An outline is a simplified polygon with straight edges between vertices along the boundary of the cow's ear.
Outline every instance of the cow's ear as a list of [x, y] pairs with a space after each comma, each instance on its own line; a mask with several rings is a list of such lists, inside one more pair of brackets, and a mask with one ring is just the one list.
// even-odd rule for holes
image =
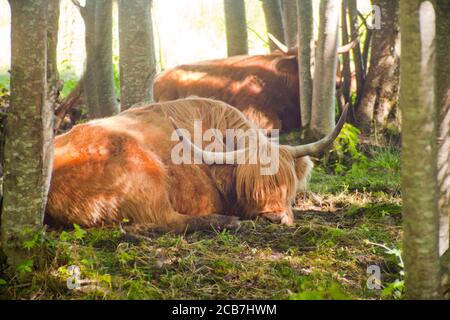
[[290, 56], [285, 56], [281, 57], [276, 60], [275, 61], [275, 68], [278, 72], [285, 73], [293, 73], [297, 74], [298, 72], [298, 63], [297, 56], [293, 55], [288, 55]]

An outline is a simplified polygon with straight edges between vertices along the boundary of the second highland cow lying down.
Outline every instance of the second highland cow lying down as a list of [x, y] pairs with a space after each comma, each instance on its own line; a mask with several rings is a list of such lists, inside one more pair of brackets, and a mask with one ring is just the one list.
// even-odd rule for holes
[[[247, 145], [244, 149], [222, 152], [204, 151], [206, 144], [193, 145], [189, 138], [195, 133], [195, 120], [201, 120], [200, 132], [204, 133], [210, 127], [224, 133], [228, 129], [256, 129], [238, 110], [222, 102], [199, 98], [190, 98], [131, 109], [112, 117], [93, 121], [75, 126], [71, 131], [56, 138], [53, 174], [47, 208], [47, 217], [53, 224], [67, 226], [75, 223], [84, 227], [93, 227], [116, 224], [127, 218], [135, 227], [148, 228], [161, 228], [168, 231], [183, 232], [215, 227], [219, 228], [228, 226], [236, 221], [236, 217], [247, 219], [261, 217], [277, 223], [291, 224], [293, 220], [291, 205], [298, 188], [304, 188], [312, 165], [309, 155], [325, 148], [335, 139], [345, 121], [345, 113], [333, 132], [322, 140], [312, 144], [294, 147], [275, 144], [262, 135], [258, 137], [260, 144], [279, 154], [277, 171], [270, 174], [261, 174], [260, 158], [256, 163], [243, 163], [227, 164], [226, 158], [245, 154], [244, 158], [248, 159], [250, 153]], [[181, 146], [191, 148], [195, 157], [203, 158], [205, 163], [189, 164], [174, 161], [174, 151]]]

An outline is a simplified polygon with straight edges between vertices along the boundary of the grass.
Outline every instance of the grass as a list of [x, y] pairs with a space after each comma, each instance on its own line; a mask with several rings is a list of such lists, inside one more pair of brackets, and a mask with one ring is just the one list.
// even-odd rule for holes
[[[237, 231], [201, 232], [188, 235], [163, 234], [148, 238], [138, 238], [123, 233], [118, 229], [100, 229], [84, 230], [79, 228], [61, 233], [52, 231], [28, 245], [37, 251], [34, 260], [24, 263], [16, 278], [11, 279], [0, 273], [0, 298], [13, 299], [384, 299], [402, 298], [402, 265], [399, 259], [401, 232], [401, 201], [399, 197], [398, 154], [389, 148], [368, 155], [366, 161], [340, 175], [328, 174], [319, 166], [312, 175], [309, 192], [298, 196], [293, 227], [279, 226], [260, 221], [245, 222]], [[367, 287], [368, 276], [367, 267], [377, 265], [381, 271], [382, 290], [372, 290]], [[68, 268], [73, 265], [79, 266], [84, 283], [80, 289], [69, 290], [66, 281], [72, 277]], [[22, 274], [28, 280], [20, 282], [16, 279]]]

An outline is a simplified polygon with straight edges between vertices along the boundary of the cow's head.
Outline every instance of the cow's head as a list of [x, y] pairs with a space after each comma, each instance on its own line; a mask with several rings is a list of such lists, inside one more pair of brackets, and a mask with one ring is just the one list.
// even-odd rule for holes
[[282, 43], [275, 37], [271, 34], [269, 34], [269, 38], [278, 48], [278, 57], [274, 61], [274, 69], [280, 73], [293, 76], [298, 77], [298, 48], [289, 48]]
[[264, 141], [263, 148], [271, 148], [271, 152], [278, 152], [278, 169], [268, 174], [261, 172], [261, 161], [254, 163], [249, 162], [234, 164], [226, 164], [228, 159], [238, 159], [243, 156], [248, 158], [252, 151], [248, 148], [225, 152], [216, 152], [206, 151], [192, 143], [189, 138], [177, 126], [176, 122], [171, 118], [172, 123], [177, 131], [179, 137], [197, 156], [201, 157], [205, 163], [212, 166], [212, 174], [218, 188], [229, 203], [236, 204], [237, 214], [241, 214], [246, 218], [254, 218], [261, 217], [276, 223], [291, 225], [293, 221], [292, 206], [298, 187], [305, 187], [307, 177], [313, 165], [308, 156], [317, 153], [326, 148], [333, 142], [338, 135], [345, 122], [348, 107], [346, 108], [334, 130], [324, 138], [316, 142], [305, 145], [293, 146], [275, 144], [265, 137], [260, 137]]

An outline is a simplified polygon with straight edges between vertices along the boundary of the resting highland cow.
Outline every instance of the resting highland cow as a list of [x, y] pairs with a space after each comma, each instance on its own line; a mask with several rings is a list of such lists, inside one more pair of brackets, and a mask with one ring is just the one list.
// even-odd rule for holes
[[[245, 55], [178, 66], [162, 72], [154, 81], [154, 97], [156, 101], [161, 102], [184, 98], [192, 95], [202, 97], [215, 99], [226, 102], [240, 110], [257, 126], [268, 130], [279, 129], [283, 132], [300, 129], [301, 124], [299, 94], [299, 77], [297, 53], [297, 49], [289, 49], [285, 47], [274, 38], [272, 39], [281, 49], [268, 55]], [[338, 54], [345, 54], [356, 44], [353, 42], [340, 48]], [[341, 84], [341, 79], [337, 76], [337, 85]]]
[[[250, 154], [248, 147], [223, 152], [207, 151], [202, 141], [194, 146], [188, 135], [195, 133], [195, 120], [201, 120], [201, 134], [214, 127], [219, 133], [231, 129], [251, 130], [256, 128], [237, 109], [222, 102], [200, 98], [191, 98], [181, 100], [133, 108], [112, 117], [93, 121], [75, 126], [71, 131], [56, 138], [53, 174], [47, 208], [47, 222], [60, 226], [69, 226], [75, 223], [84, 227], [92, 227], [115, 224], [127, 219], [136, 227], [145, 229], [158, 228], [177, 232], [190, 231], [214, 227], [220, 228], [232, 225], [240, 218], [249, 219], [260, 217], [279, 223], [291, 224], [293, 219], [291, 205], [298, 188], [304, 188], [312, 165], [308, 155], [324, 149], [335, 139], [345, 121], [345, 113], [333, 132], [322, 140], [308, 145], [298, 146], [287, 146], [275, 144], [262, 133], [259, 137], [261, 145], [271, 148], [279, 154], [277, 171], [269, 175], [261, 174], [259, 158], [256, 163], [228, 164], [228, 157], [245, 154], [244, 159]], [[186, 164], [173, 161], [181, 147], [193, 150], [194, 156], [201, 156], [201, 163]]]
[[284, 131], [299, 130], [300, 126], [298, 68], [297, 57], [293, 51], [288, 53], [276, 52], [268, 55], [242, 56], [237, 56], [225, 59], [208, 61], [187, 65], [182, 65], [165, 71], [156, 78], [154, 84], [154, 97], [157, 102], [168, 101], [187, 97], [192, 95], [220, 100], [233, 106], [240, 110], [256, 125], [267, 130], [280, 129]]

